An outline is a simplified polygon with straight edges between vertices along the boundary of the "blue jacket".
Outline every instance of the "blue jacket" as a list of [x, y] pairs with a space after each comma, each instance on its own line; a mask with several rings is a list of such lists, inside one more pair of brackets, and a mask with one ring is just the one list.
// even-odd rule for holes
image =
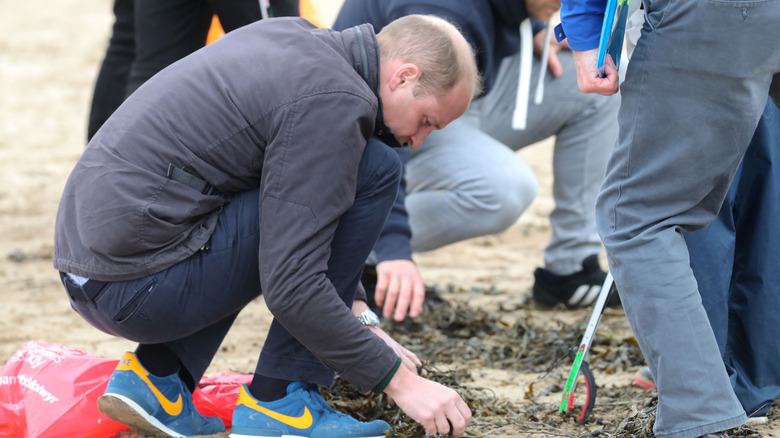
[[561, 13], [561, 26], [568, 42], [570, 48], [575, 51], [585, 51], [598, 48], [601, 29], [604, 18], [604, 13], [606, 4], [606, 0], [562, 0]]
[[[392, 21], [403, 16], [414, 14], [431, 14], [444, 17], [457, 26], [476, 51], [478, 67], [483, 77], [483, 89], [486, 94], [495, 82], [501, 61], [506, 57], [518, 53], [520, 46], [519, 26], [528, 16], [524, 1], [516, 0], [345, 0], [333, 27], [336, 30], [342, 30], [365, 22], [373, 25], [376, 32]], [[408, 216], [404, 206], [405, 194], [405, 182], [402, 180], [397, 199], [375, 248], [378, 261], [401, 259], [412, 260], [410, 244], [411, 233], [408, 223]], [[408, 159], [408, 148], [397, 149], [404, 164]], [[542, 30], [545, 24], [534, 22], [534, 31]]]

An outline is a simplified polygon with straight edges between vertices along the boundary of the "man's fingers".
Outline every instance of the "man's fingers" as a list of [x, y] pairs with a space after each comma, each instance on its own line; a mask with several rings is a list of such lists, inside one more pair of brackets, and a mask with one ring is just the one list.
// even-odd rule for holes
[[448, 415], [449, 422], [450, 432], [453, 436], [461, 436], [464, 434], [467, 422], [456, 408], [454, 415]]
[[[606, 57], [598, 78], [595, 78], [594, 87], [592, 92], [608, 96], [617, 93], [619, 84], [619, 80], [617, 68], [610, 54], [606, 56]], [[603, 71], [603, 77], [601, 74]]]
[[618, 87], [616, 74], [611, 74], [608, 70], [606, 73], [606, 77], [602, 78], [598, 77], [586, 78], [577, 81], [581, 91], [585, 93], [593, 93], [608, 96], [614, 95], [618, 91]]
[[609, 80], [615, 84], [615, 91], [617, 91], [618, 84], [619, 78], [619, 72], [615, 63], [611, 56], [612, 55], [608, 55], [605, 64], [605, 69], [606, 75]]
[[389, 281], [387, 286], [387, 290], [385, 296], [385, 302], [383, 306], [383, 316], [386, 318], [390, 318], [393, 316], [393, 312], [396, 307], [399, 294], [399, 278], [395, 275], [388, 275]]
[[445, 411], [448, 421], [449, 432], [454, 436], [459, 436], [463, 435], [472, 415], [470, 410], [467, 405], [462, 399], [458, 398], [453, 404], [447, 407]]
[[415, 366], [416, 367], [421, 367], [422, 363], [419, 359], [414, 353], [407, 349], [402, 347], [403, 349], [403, 355], [407, 357]]
[[396, 302], [394, 319], [397, 321], [402, 321], [405, 317], [407, 313], [411, 299], [411, 290], [412, 286], [410, 283], [408, 278], [402, 278], [400, 282], [400, 290]]
[[556, 51], [550, 50], [548, 57], [548, 68], [555, 79], [559, 77], [563, 74], [563, 68]]
[[[472, 417], [472, 413], [466, 402], [461, 399], [456, 404], [456, 409], [457, 409], [461, 419], [463, 419], [462, 425], [457, 425], [453, 422], [453, 426], [456, 430], [460, 430], [460, 434], [463, 434]], [[456, 436], [459, 434], [454, 432]]]
[[415, 316], [420, 314], [422, 306], [421, 299], [417, 294], [424, 294], [424, 286], [420, 275], [414, 262], [410, 260], [400, 259], [384, 261], [377, 264], [378, 282], [382, 284], [383, 302], [383, 316], [388, 319], [392, 317], [397, 321], [403, 320], [409, 314]]
[[415, 283], [412, 295], [412, 299], [409, 311], [410, 317], [414, 318], [418, 316], [422, 313], [425, 296], [425, 288], [421, 278]]
[[380, 272], [377, 272], [377, 282], [375, 287], [374, 298], [376, 304], [380, 307], [384, 305], [385, 297], [389, 280], [389, 276], [384, 274]]
[[401, 357], [402, 361], [402, 365], [414, 373], [419, 375], [418, 370], [418, 366], [417, 361], [415, 361], [416, 357], [410, 357], [406, 351], [402, 351]]
[[429, 433], [430, 428], [426, 424], [422, 423], [426, 430], [426, 434], [433, 434], [444, 435], [451, 434], [454, 436], [462, 436], [465, 432], [465, 430], [470, 421], [472, 415], [466, 404], [462, 399], [459, 399], [445, 407], [436, 414], [433, 422], [435, 430]]
[[451, 429], [450, 424], [445, 413], [441, 412], [436, 415], [435, 420], [435, 426], [436, 430], [434, 433], [441, 435], [445, 435], [449, 433]]
[[595, 93], [603, 95], [610, 95], [615, 94], [618, 90], [618, 84], [619, 78], [613, 61], [608, 56], [603, 67], [607, 77], [601, 77], [596, 67], [598, 58], [598, 49], [582, 52], [578, 51], [574, 51], [575, 66], [577, 70], [578, 85], [581, 91], [588, 93]]

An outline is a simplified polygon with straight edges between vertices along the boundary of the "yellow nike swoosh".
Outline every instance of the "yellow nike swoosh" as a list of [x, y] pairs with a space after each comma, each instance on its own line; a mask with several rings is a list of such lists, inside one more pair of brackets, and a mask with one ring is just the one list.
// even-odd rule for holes
[[240, 390], [239, 396], [237, 401], [237, 405], [243, 404], [251, 409], [256, 410], [274, 419], [294, 428], [301, 429], [306, 429], [312, 426], [313, 422], [313, 418], [307, 407], [304, 407], [304, 412], [299, 416], [295, 417], [282, 414], [271, 410], [259, 405], [255, 399], [253, 398], [246, 392], [245, 387], [242, 386]]
[[148, 377], [149, 373], [144, 369], [133, 353], [125, 353], [116, 369], [119, 370], [126, 370], [134, 372], [137, 375], [147, 384], [163, 408], [169, 415], [176, 416], [180, 414], [183, 407], [182, 397], [180, 393], [178, 399], [174, 402], [169, 401], [167, 397], [158, 390]]

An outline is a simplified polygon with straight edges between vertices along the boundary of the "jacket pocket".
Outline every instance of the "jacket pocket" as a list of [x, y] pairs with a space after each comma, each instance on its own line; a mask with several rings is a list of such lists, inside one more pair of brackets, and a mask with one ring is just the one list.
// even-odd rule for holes
[[667, 12], [670, 8], [675, 6], [675, 0], [655, 0], [653, 1], [645, 1], [643, 4], [645, 11], [645, 22], [649, 27], [648, 31], [653, 31], [662, 25]]

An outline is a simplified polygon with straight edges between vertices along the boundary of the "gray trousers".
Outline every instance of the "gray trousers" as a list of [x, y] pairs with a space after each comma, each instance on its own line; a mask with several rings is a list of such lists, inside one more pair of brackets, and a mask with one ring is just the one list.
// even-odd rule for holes
[[[473, 102], [466, 114], [443, 129], [430, 134], [421, 147], [411, 152], [406, 170], [407, 192], [406, 202], [412, 234], [412, 251], [427, 251], [468, 238], [501, 232], [514, 223], [535, 197], [538, 183], [531, 169], [514, 151], [552, 136], [556, 136], [553, 166], [555, 207], [550, 216], [553, 233], [545, 252], [545, 266], [557, 274], [567, 274], [582, 270], [581, 263], [586, 256], [602, 252], [595, 223], [595, 200], [604, 175], [607, 158], [617, 137], [617, 114], [619, 98], [583, 94], [579, 92], [571, 52], [558, 53], [564, 66], [564, 76], [554, 79], [548, 71], [545, 80], [545, 95], [541, 105], [529, 104], [527, 130], [517, 131], [510, 128], [517, 89], [519, 54], [504, 60], [495, 84], [488, 95]], [[541, 63], [535, 57], [533, 67], [532, 94]]]
[[715, 218], [764, 108], [772, 78], [780, 69], [780, 1], [682, 0], [644, 0], [647, 16], [621, 88], [620, 132], [597, 203], [597, 222], [625, 311], [658, 386], [659, 401], [654, 432], [659, 437], [688, 438], [735, 427], [747, 420], [731, 386], [689, 264], [689, 256], [682, 232], [703, 228]]

